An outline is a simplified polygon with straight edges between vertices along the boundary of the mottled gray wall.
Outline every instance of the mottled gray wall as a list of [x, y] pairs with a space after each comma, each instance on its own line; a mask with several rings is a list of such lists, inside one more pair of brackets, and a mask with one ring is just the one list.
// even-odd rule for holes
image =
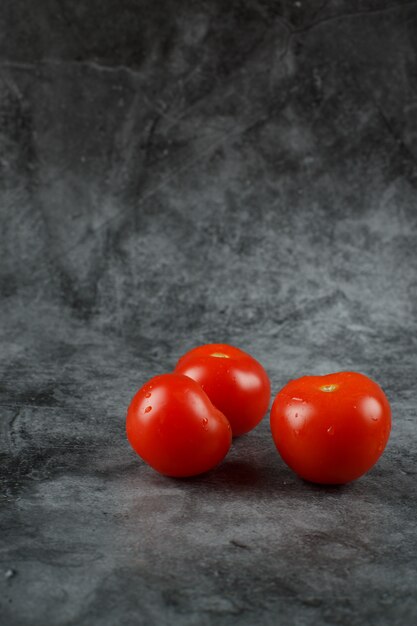
[[[1, 448], [6, 507], [0, 513], [2, 552], [0, 611], [4, 625], [57, 624], [255, 624], [413, 624], [417, 618], [415, 465], [417, 437], [415, 400], [417, 308], [417, 2], [325, 0], [306, 2], [273, 1], [69, 0], [2, 0], [0, 7], [0, 362]], [[351, 368], [373, 375], [389, 394], [395, 415], [391, 443], [379, 465], [366, 478], [342, 490], [318, 490], [297, 480], [275, 455], [266, 420], [254, 433], [237, 441], [227, 461], [216, 472], [192, 482], [162, 480], [137, 460], [124, 441], [124, 412], [131, 395], [150, 375], [170, 369], [183, 350], [204, 341], [227, 341], [252, 352], [269, 369], [275, 393], [291, 376]]]

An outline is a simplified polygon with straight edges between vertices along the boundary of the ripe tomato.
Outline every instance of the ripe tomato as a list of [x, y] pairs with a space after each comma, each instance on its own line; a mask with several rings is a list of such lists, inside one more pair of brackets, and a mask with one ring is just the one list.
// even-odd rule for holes
[[177, 374], [167, 374], [153, 377], [136, 393], [128, 409], [126, 425], [127, 437], [132, 447], [142, 459], [157, 471], [168, 476], [181, 477], [197, 475], [213, 468], [226, 456], [231, 444], [231, 431], [230, 424], [222, 413], [214, 407], [203, 390], [196, 382], [185, 376]]
[[303, 478], [312, 482], [326, 484], [343, 484], [359, 478], [373, 466], [381, 455], [387, 443], [391, 427], [391, 412], [389, 403], [382, 389], [373, 381], [363, 374], [352, 372], [342, 372], [323, 376], [307, 376], [289, 382], [277, 395], [272, 407], [270, 421], [272, 434], [276, 447], [286, 464]]
[[180, 358], [174, 372], [186, 375], [198, 382], [207, 394], [212, 402], [229, 420], [234, 436], [243, 434], [253, 429], [261, 420], [268, 409], [270, 398], [270, 382], [267, 374], [261, 364], [248, 354], [237, 348], [224, 344], [208, 344], [193, 349]]

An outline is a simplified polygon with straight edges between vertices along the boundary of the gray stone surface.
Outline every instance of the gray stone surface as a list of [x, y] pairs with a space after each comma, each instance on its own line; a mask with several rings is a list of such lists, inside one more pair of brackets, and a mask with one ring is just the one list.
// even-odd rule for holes
[[[268, 0], [158, 1], [2, 0], [0, 7], [0, 402], [2, 502], [0, 512], [0, 621], [2, 626], [265, 625], [411, 625], [417, 623], [416, 443], [417, 304], [417, 2], [331, 0], [288, 2]], [[274, 450], [266, 419], [254, 432], [237, 440], [223, 465], [207, 475], [191, 480], [164, 479], [145, 466], [129, 448], [124, 435], [125, 410], [134, 392], [149, 376], [169, 370], [184, 350], [208, 340], [236, 343], [262, 361], [270, 374], [274, 393], [292, 376], [357, 368], [380, 382], [393, 404], [393, 432], [387, 451], [373, 471], [355, 483], [341, 488], [318, 488], [300, 481], [286, 468]]]

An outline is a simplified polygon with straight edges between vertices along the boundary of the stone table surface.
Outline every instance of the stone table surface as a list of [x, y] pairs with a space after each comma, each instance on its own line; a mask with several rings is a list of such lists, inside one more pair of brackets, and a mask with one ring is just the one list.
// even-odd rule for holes
[[[0, 7], [0, 467], [0, 623], [5, 626], [120, 626], [291, 625], [408, 626], [417, 623], [417, 409], [417, 2], [384, 0], [245, 1], [77, 0], [2, 0]], [[281, 461], [273, 446], [267, 418], [251, 433], [236, 440], [226, 460], [215, 471], [191, 480], [172, 480], [154, 473], [130, 449], [124, 435], [125, 411], [133, 393], [152, 375], [170, 370], [183, 351], [204, 342], [230, 342], [252, 353], [269, 371], [274, 394], [293, 376], [349, 369], [365, 372], [381, 383], [393, 406], [393, 429], [388, 448], [378, 464], [365, 477], [345, 487], [317, 487], [299, 480]]]

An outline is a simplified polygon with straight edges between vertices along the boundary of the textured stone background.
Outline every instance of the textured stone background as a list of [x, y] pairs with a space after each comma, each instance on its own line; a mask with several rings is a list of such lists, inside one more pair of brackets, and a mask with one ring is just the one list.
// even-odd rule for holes
[[[185, 625], [411, 625], [417, 622], [416, 444], [417, 314], [417, 2], [322, 0], [291, 2], [267, 0], [141, 0], [2, 0], [0, 7], [0, 358], [1, 474], [4, 496], [0, 511], [0, 621], [4, 626]], [[136, 389], [150, 376], [170, 369], [184, 349], [205, 341], [227, 341], [250, 351], [265, 364], [276, 392], [290, 377], [353, 368], [375, 377], [385, 389], [393, 406], [393, 433], [384, 457], [366, 477], [347, 487], [328, 489], [304, 484], [285, 467], [274, 450], [266, 419], [255, 432], [237, 440], [227, 460], [215, 471], [194, 480], [175, 481], [158, 476], [131, 453], [124, 436], [125, 409]]]

